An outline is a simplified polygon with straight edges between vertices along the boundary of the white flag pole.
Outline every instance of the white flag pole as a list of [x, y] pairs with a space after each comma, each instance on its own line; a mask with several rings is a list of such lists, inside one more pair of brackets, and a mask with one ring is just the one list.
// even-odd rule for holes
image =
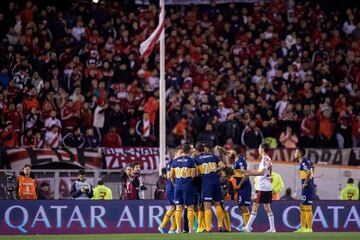
[[[159, 153], [160, 157], [159, 168], [159, 173], [161, 176], [161, 169], [166, 165], [165, 161], [166, 149], [166, 102], [165, 69], [165, 27], [161, 34], [160, 39], [160, 70], [159, 103], [160, 112], [159, 125], [159, 145], [160, 149]], [[165, 4], [164, 0], [159, 0], [160, 7], [164, 9], [165, 12]]]

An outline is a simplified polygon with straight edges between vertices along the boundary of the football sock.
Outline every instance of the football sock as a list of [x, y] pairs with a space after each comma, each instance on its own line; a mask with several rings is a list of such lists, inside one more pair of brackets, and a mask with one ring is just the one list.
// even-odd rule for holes
[[222, 205], [218, 205], [217, 207], [216, 205], [216, 214], [218, 221], [218, 228], [223, 228], [223, 221], [222, 223], [223, 217], [223, 210], [221, 206]]
[[178, 232], [179, 231], [181, 231], [182, 217], [182, 209], [176, 209], [175, 214], [176, 224]]
[[224, 209], [223, 211], [224, 221], [225, 229], [229, 232], [231, 232], [231, 227], [230, 216], [228, 212]]
[[306, 224], [308, 229], [312, 229], [312, 221], [313, 217], [312, 206], [310, 205], [305, 206], [306, 208]]
[[165, 215], [161, 224], [160, 223], [160, 228], [165, 228], [170, 219], [173, 214], [173, 211], [169, 209], [165, 214]]
[[205, 228], [204, 224], [205, 226], [204, 222], [205, 218], [204, 220], [205, 215], [204, 217], [205, 214], [204, 211], [198, 211], [198, 226], [202, 229], [203, 229]]
[[243, 223], [244, 221], [244, 226], [246, 226], [249, 220], [250, 216], [250, 212], [244, 212], [246, 213], [242, 213]]
[[212, 212], [211, 208], [209, 209], [205, 209], [205, 221], [206, 231], [209, 231], [207, 232], [211, 231], [212, 216]]
[[170, 230], [176, 230], [176, 225], [175, 214], [173, 214], [171, 218], [171, 223]]
[[250, 229], [256, 217], [257, 213], [258, 212], [254, 213], [252, 212], [250, 216], [249, 220], [246, 226], [246, 228]]
[[270, 229], [275, 229], [274, 217], [273, 213], [269, 213], [268, 216], [270, 227]]
[[187, 211], [187, 216], [189, 227], [189, 231], [193, 231], [194, 229], [194, 220], [195, 216], [194, 209], [192, 208], [188, 208]]
[[300, 218], [301, 226], [302, 228], [306, 228], [306, 214], [305, 207], [306, 206], [302, 205], [300, 207]]

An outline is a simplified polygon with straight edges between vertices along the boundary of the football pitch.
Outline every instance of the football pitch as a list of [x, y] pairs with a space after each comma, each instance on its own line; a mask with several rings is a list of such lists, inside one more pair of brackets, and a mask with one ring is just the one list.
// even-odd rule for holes
[[122, 234], [115, 234], [81, 235], [53, 235], [19, 236], [2, 236], [0, 239], [13, 240], [59, 240], [134, 240], [203, 240], [227, 240], [238, 239], [261, 240], [360, 240], [360, 232], [346, 233], [332, 232], [330, 233], [305, 233], [301, 234], [287, 233], [215, 233], [193, 234]]

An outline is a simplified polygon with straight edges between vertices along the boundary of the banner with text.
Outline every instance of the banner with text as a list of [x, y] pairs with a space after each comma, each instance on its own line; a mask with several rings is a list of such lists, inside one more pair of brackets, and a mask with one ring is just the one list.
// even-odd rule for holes
[[[3, 200], [0, 206], [0, 235], [39, 234], [69, 234], [132, 233], [150, 233], [157, 232], [157, 228], [161, 222], [162, 218], [166, 211], [166, 201], [80, 201], [63, 201], [13, 201]], [[313, 228], [315, 232], [332, 231], [343, 232], [360, 231], [359, 201], [319, 201], [314, 203]], [[289, 232], [293, 231], [299, 227], [299, 202], [295, 201], [275, 201], [272, 206], [274, 212], [276, 229], [280, 232]], [[240, 212], [234, 201], [225, 203], [226, 208], [230, 215], [233, 228], [241, 226], [243, 222]], [[256, 232], [262, 232], [268, 229], [268, 220], [263, 210], [261, 208], [252, 228]], [[217, 225], [214, 217], [213, 228]]]
[[1, 165], [10, 167], [15, 170], [20, 170], [26, 164], [30, 164], [34, 166], [38, 166], [55, 163], [60, 163], [74, 165], [80, 167], [85, 167], [89, 169], [97, 169], [101, 168], [102, 164], [102, 156], [100, 150], [88, 150], [72, 148], [61, 149], [45, 148], [16, 148], [12, 149], [6, 149], [6, 156], [0, 161], [3, 161]]
[[[333, 149], [316, 149], [308, 148], [306, 157], [312, 162], [318, 164], [341, 165], [348, 165], [352, 156], [359, 161], [360, 159], [360, 148]], [[295, 160], [294, 153], [295, 155], [295, 149], [276, 148], [278, 149], [270, 149], [269, 155], [272, 159], [273, 162], [281, 161], [282, 162], [294, 162]], [[246, 157], [247, 160], [258, 160], [259, 158], [257, 149], [245, 149], [243, 153]], [[352, 151], [355, 154], [351, 154]]]
[[142, 173], [151, 173], [158, 172], [159, 166], [159, 148], [150, 148], [138, 147], [132, 148], [103, 148], [102, 151], [106, 166], [107, 169], [124, 169], [127, 164], [135, 162], [140, 162], [142, 170]]

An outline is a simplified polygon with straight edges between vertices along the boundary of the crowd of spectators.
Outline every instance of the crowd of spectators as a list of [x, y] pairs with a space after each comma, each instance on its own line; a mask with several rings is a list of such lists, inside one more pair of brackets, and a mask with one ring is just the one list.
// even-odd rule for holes
[[[212, 144], [229, 146], [236, 143], [251, 148], [256, 147], [264, 140], [269, 142], [272, 147], [293, 147], [299, 145], [307, 147], [345, 147], [360, 146], [360, 34], [359, 9], [355, 7], [340, 11], [330, 11], [317, 1], [274, 0], [269, 3], [260, 2], [253, 4], [229, 4], [217, 5], [213, 1], [207, 6], [170, 6], [166, 8], [167, 145], [174, 146], [189, 141], [203, 140]], [[13, 1], [0, 11], [0, 110], [1, 147], [81, 147], [86, 148], [132, 146], [158, 146], [159, 55], [157, 49], [149, 58], [141, 59], [139, 53], [139, 45], [156, 28], [158, 11], [155, 5], [146, 6], [122, 5], [117, 1], [101, 1], [99, 5], [65, 1], [59, 6], [47, 1]]]

